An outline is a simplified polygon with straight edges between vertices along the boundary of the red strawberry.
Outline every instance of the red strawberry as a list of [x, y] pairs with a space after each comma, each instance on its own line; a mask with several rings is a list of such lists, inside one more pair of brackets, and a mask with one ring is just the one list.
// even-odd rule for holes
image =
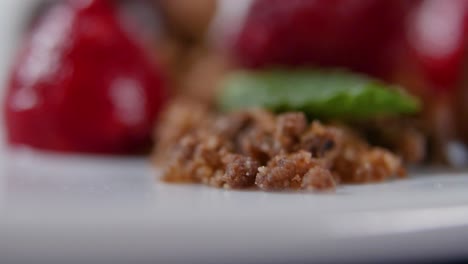
[[376, 74], [383, 74], [391, 66], [392, 52], [390, 48], [395, 38], [402, 38], [404, 19], [407, 12], [414, 2], [399, 0], [324, 0], [320, 1], [298, 0], [291, 1], [277, 0], [256, 0], [253, 5], [244, 26], [235, 44], [234, 51], [236, 56], [244, 66], [253, 67], [259, 67], [276, 65], [289, 66], [307, 65], [330, 66], [335, 67], [340, 66]]
[[122, 28], [112, 5], [106, 0], [69, 0], [54, 6], [41, 19], [25, 40], [10, 77], [5, 106], [5, 116], [8, 140], [12, 145], [27, 145], [37, 148], [50, 150], [116, 154], [121, 153], [132, 153], [148, 147], [150, 143], [150, 133], [167, 95], [161, 69], [151, 61], [140, 44], [129, 36]]
[[415, 11], [410, 20], [408, 35], [409, 43], [422, 70], [424, 76], [436, 90], [453, 90], [459, 81], [461, 72], [462, 65], [465, 55], [468, 42], [468, 0], [425, 0]]
[[461, 139], [468, 143], [468, 109], [466, 105], [468, 98], [468, 91], [463, 79], [465, 78], [468, 42], [468, 0], [425, 0], [413, 10], [408, 20], [407, 35], [407, 48], [396, 71], [400, 76], [395, 79], [402, 83], [423, 99], [425, 104], [424, 117], [433, 139], [434, 153], [445, 153], [447, 142]]

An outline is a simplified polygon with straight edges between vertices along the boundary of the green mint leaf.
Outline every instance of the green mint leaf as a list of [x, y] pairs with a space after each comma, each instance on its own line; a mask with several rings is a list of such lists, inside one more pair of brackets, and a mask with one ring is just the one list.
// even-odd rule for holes
[[218, 103], [222, 110], [229, 111], [255, 107], [266, 108], [276, 112], [291, 111], [302, 111], [311, 116], [327, 118], [358, 119], [384, 115], [409, 114], [420, 110], [420, 102], [414, 97], [406, 93], [399, 87], [389, 85], [375, 79], [362, 75], [339, 70], [281, 70], [277, 69], [265, 71], [239, 71], [233, 73], [224, 80]]

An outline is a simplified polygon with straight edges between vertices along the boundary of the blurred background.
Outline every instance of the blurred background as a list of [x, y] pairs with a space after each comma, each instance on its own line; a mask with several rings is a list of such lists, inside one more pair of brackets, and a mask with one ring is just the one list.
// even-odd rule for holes
[[[201, 0], [197, 1], [160, 1], [142, 0], [134, 1], [120, 0], [112, 1], [118, 8], [118, 23], [122, 23], [122, 29], [130, 33], [132, 41], [137, 41], [145, 47], [144, 51], [134, 47], [118, 47], [120, 40], [112, 39], [114, 46], [108, 49], [117, 54], [122, 52], [133, 53], [132, 48], [139, 52], [145, 52], [144, 56], [134, 60], [134, 66], [140, 70], [122, 69], [125, 63], [115, 62], [107, 72], [118, 71], [133, 71], [137, 75], [146, 71], [147, 76], [138, 80], [155, 88], [152, 95], [147, 94], [145, 100], [151, 101], [147, 108], [138, 110], [135, 105], [121, 100], [122, 112], [128, 111], [125, 115], [139, 116], [145, 121], [133, 126], [137, 134], [144, 132], [144, 137], [129, 131], [129, 124], [121, 124], [125, 118], [118, 118], [116, 127], [126, 126], [127, 132], [138, 138], [144, 139], [145, 144], [121, 134], [114, 137], [120, 137], [99, 150], [83, 146], [84, 152], [127, 153], [136, 151], [126, 146], [122, 146], [124, 137], [134, 142], [124, 144], [135, 145], [135, 149], [149, 148], [148, 139], [154, 124], [154, 114], [160, 111], [164, 99], [163, 93], [169, 93], [173, 96], [182, 90], [188, 97], [193, 96], [202, 100], [211, 100], [215, 83], [228, 64], [224, 57], [218, 56], [225, 47], [226, 41], [239, 29], [240, 23], [248, 10], [251, 0], [233, 1]], [[2, 103], [8, 86], [14, 95], [17, 88], [26, 86], [15, 84], [16, 80], [24, 80], [20, 72], [42, 69], [42, 80], [51, 79], [58, 80], [62, 73], [52, 73], [47, 63], [53, 63], [53, 53], [58, 49], [53, 47], [47, 51], [47, 45], [61, 45], [65, 48], [67, 39], [63, 40], [58, 39], [62, 34], [52, 33], [56, 24], [57, 30], [68, 22], [61, 22], [59, 15], [48, 15], [51, 8], [57, 6], [58, 2], [83, 3], [87, 1], [66, 1], [54, 0], [34, 1], [30, 0], [24, 1], [5, 0], [0, 3], [1, 12], [0, 29], [4, 40], [0, 45], [0, 80], [3, 85], [0, 89]], [[45, 147], [31, 142], [25, 142], [23, 131], [32, 130], [22, 125], [38, 119], [27, 115], [8, 115], [14, 123], [19, 126], [10, 130], [10, 135], [18, 136], [20, 144], [30, 145], [42, 149], [82, 151], [65, 143], [44, 143], [50, 145]], [[80, 80], [88, 79], [87, 89], [82, 89], [82, 95], [88, 98], [99, 98], [96, 91], [107, 84], [100, 83], [106, 81], [97, 76], [91, 77], [91, 73], [87, 77], [79, 76]], [[50, 141], [50, 132], [34, 135], [36, 141]], [[108, 59], [97, 59], [85, 63], [91, 64], [98, 63], [101, 70]], [[102, 131], [107, 128], [100, 128], [85, 121], [86, 126], [94, 127], [95, 131], [101, 131], [105, 137], [111, 134]], [[79, 115], [79, 120], [89, 119], [86, 114], [70, 113], [77, 110], [76, 106], [67, 116]], [[49, 109], [39, 115], [48, 117], [57, 111]], [[49, 28], [38, 20], [54, 20]], [[157, 63], [158, 68], [145, 68], [145, 64]], [[34, 52], [36, 47], [46, 47], [41, 51], [35, 55], [29, 51]], [[33, 90], [38, 90], [41, 82], [34, 81]], [[93, 112], [105, 112], [107, 109], [96, 107]], [[64, 69], [63, 65], [75, 65], [59, 61], [59, 68]], [[55, 124], [64, 124], [63, 120], [50, 121]], [[112, 145], [120, 145], [121, 150], [112, 149]], [[142, 111], [150, 116], [143, 117], [137, 111]], [[74, 72], [86, 75], [85, 71], [80, 69]], [[7, 114], [17, 111], [7, 107]], [[53, 86], [66, 84], [56, 82]], [[75, 96], [77, 102], [81, 100], [79, 96]], [[42, 29], [38, 29], [38, 24], [42, 24]], [[18, 141], [10, 137], [8, 141]], [[103, 140], [96, 137], [92, 140]], [[69, 102], [65, 104], [73, 108]], [[162, 80], [166, 85], [159, 84]], [[46, 130], [53, 129], [50, 125]], [[72, 80], [72, 85], [78, 83]], [[95, 100], [108, 100], [101, 98]]]
[[[467, 1], [422, 0], [376, 1], [296, 1], [286, 4], [280, 1], [178, 0], [111, 0], [118, 8], [118, 23], [122, 23], [122, 27], [113, 25], [113, 20], [100, 15], [93, 17], [95, 25], [76, 26], [71, 32], [66, 31], [67, 15], [50, 13], [50, 8], [61, 0], [27, 1], [3, 0], [0, 4], [0, 32], [4, 35], [0, 44], [0, 76], [3, 90], [9, 86], [12, 106], [6, 107], [9, 141], [15, 144], [25, 144], [41, 149], [78, 152], [117, 154], [147, 151], [151, 144], [149, 140], [156, 118], [169, 98], [187, 97], [211, 105], [219, 83], [231, 69], [253, 70], [279, 66], [291, 69], [299, 66], [332, 68], [342, 67], [400, 85], [423, 101], [423, 109], [418, 117], [435, 153], [444, 153], [447, 141], [468, 142], [468, 111], [465, 106], [466, 94], [464, 72], [468, 30]], [[60, 94], [61, 89], [75, 95], [61, 99], [59, 111], [47, 100], [56, 100], [43, 91], [54, 91]], [[106, 74], [112, 74], [124, 91], [117, 94], [111, 94]], [[48, 104], [24, 111], [34, 98], [28, 91], [34, 91]], [[144, 46], [144, 50], [130, 44], [121, 33], [121, 29], [131, 33], [130, 39]], [[81, 23], [89, 19], [88, 14], [77, 12], [74, 18]], [[55, 73], [48, 63], [56, 63], [54, 55], [63, 56]], [[99, 1], [73, 0], [66, 3], [77, 5]], [[136, 81], [145, 89], [126, 89]], [[144, 109], [134, 102], [142, 99], [148, 101]], [[91, 100], [86, 111], [80, 108], [86, 100]], [[63, 39], [60, 29], [69, 33], [70, 39]], [[37, 116], [44, 117], [41, 127], [36, 124]], [[126, 74], [135, 75], [123, 81], [119, 79]], [[446, 156], [433, 159], [448, 163]], [[67, 52], [68, 45], [75, 45], [72, 52]], [[82, 131], [84, 127], [92, 127], [93, 131]], [[39, 127], [34, 136], [27, 134]], [[147, 67], [155, 61], [158, 67]], [[118, 111], [122, 117], [111, 116]], [[87, 60], [83, 54], [93, 54]], [[115, 106], [103, 106], [102, 101]], [[11, 82], [7, 84], [7, 77], [9, 73]], [[94, 66], [96, 71], [87, 71]]]
[[[181, 27], [188, 34], [197, 34], [206, 33], [206, 37], [212, 41], [218, 41], [213, 35], [227, 35], [235, 31], [248, 11], [248, 7], [253, 0], [226, 1], [224, 0], [205, 0], [191, 1], [177, 0], [175, 1], [165, 1], [168, 8], [176, 10], [174, 16], [175, 22], [183, 24]], [[26, 0], [22, 1], [10, 0], [2, 0], [0, 3], [0, 30], [3, 40], [0, 44], [0, 75], [3, 84], [6, 80], [7, 72], [13, 58], [21, 42], [21, 37], [30, 20], [32, 15], [43, 9], [48, 3], [55, 2], [50, 0]], [[159, 0], [147, 0], [146, 2], [155, 2], [157, 7]], [[135, 2], [145, 2], [144, 0]], [[187, 7], [184, 3], [188, 3]], [[188, 21], [184, 21], [187, 17]], [[157, 10], [152, 10], [157, 13]], [[208, 32], [203, 31], [208, 30]]]
[[[0, 33], [2, 36], [3, 41], [0, 42], [0, 77], [3, 84], [5, 83], [9, 65], [14, 55], [15, 47], [19, 40], [21, 30], [26, 20], [26, 15], [31, 9], [37, 1], [31, 0], [20, 1], [10, 0], [4, 0], [0, 2], [0, 11], [1, 15], [0, 20]], [[3, 97], [5, 85], [1, 85], [2, 91], [2, 99]]]

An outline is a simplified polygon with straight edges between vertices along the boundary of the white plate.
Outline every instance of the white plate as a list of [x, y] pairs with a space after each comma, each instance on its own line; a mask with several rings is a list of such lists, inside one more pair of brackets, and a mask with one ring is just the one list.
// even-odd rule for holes
[[221, 190], [200, 186], [169, 185], [158, 183], [154, 180], [155, 173], [145, 160], [41, 155], [34, 153], [13, 153], [2, 159], [4, 171], [0, 180], [0, 205], [2, 217], [0, 230], [0, 256], [2, 264], [13, 260], [23, 263], [69, 263], [74, 260], [78, 263], [138, 263], [147, 261], [153, 263], [181, 262], [198, 263], [287, 263], [309, 261], [345, 262], [455, 259], [468, 258], [468, 176], [464, 173], [445, 173], [429, 172], [410, 175], [409, 179], [374, 185], [346, 186], [338, 189], [336, 193], [319, 194], [307, 193], [267, 193], [255, 191], [239, 191]]

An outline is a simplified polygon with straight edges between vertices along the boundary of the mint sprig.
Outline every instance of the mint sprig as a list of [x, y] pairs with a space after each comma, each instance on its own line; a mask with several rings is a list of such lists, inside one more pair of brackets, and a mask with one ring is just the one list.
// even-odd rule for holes
[[387, 84], [378, 80], [362, 75], [339, 70], [281, 70], [248, 71], [238, 71], [230, 74], [224, 81], [218, 101], [219, 106], [226, 111], [255, 107], [265, 108], [276, 112], [291, 111], [302, 111], [313, 117], [353, 119], [361, 119], [384, 115], [411, 114], [420, 110], [420, 103], [418, 99], [404, 92], [400, 87]]

